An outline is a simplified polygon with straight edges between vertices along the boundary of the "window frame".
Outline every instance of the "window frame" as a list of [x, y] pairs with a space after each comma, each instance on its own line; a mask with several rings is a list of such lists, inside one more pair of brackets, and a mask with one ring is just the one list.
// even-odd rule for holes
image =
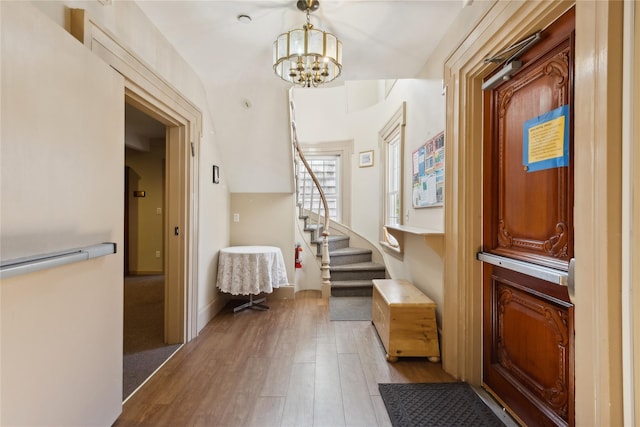
[[379, 132], [379, 141], [381, 156], [381, 163], [385, 172], [381, 176], [381, 186], [383, 198], [381, 205], [380, 220], [380, 243], [395, 250], [399, 250], [399, 242], [386, 231], [386, 222], [389, 217], [389, 183], [390, 175], [389, 152], [390, 144], [398, 140], [398, 169], [399, 173], [398, 186], [399, 208], [398, 225], [403, 225], [404, 199], [404, 152], [405, 138], [406, 116], [406, 102], [402, 102], [401, 106], [395, 112]]
[[[339, 156], [339, 173], [338, 182], [339, 188], [338, 203], [340, 206], [341, 219], [340, 223], [350, 227], [351, 217], [351, 168], [352, 158], [354, 151], [354, 145], [352, 140], [346, 140], [340, 141], [299, 144], [302, 151], [306, 157], [317, 156]], [[301, 163], [299, 167], [304, 168]]]
[[[316, 154], [306, 153], [305, 157], [322, 186], [329, 205], [329, 210], [335, 212], [335, 217], [332, 217], [330, 212], [330, 219], [338, 222], [342, 222], [342, 183], [341, 170], [343, 160], [339, 154]], [[300, 185], [301, 184], [308, 188], [315, 187], [312, 178], [304, 166], [298, 169], [298, 181], [300, 182], [302, 177], [307, 177], [298, 186], [298, 194], [297, 198], [302, 205], [301, 207], [310, 211], [314, 211], [317, 207], [317, 205], [306, 207], [306, 203], [312, 191], [305, 191], [305, 200], [301, 200]], [[333, 164], [333, 192], [329, 192], [327, 186], [327, 182], [331, 179], [326, 176], [328, 164]], [[318, 194], [314, 188], [315, 196], [319, 201]], [[322, 163], [322, 171], [319, 170]]]

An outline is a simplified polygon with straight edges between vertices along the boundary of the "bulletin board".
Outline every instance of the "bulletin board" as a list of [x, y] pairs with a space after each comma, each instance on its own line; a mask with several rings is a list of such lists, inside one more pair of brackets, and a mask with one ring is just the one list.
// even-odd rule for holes
[[429, 140], [412, 153], [412, 204], [414, 208], [422, 208], [438, 206], [443, 206], [444, 200], [444, 161], [445, 157], [444, 144], [444, 130]]

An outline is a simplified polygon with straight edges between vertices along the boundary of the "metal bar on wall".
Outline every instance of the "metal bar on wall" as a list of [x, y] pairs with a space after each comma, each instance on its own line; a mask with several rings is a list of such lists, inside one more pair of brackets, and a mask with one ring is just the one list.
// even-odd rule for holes
[[116, 243], [107, 242], [94, 245], [46, 254], [27, 257], [13, 260], [0, 261], [0, 278], [2, 279], [30, 273], [72, 263], [116, 253], [117, 249]]

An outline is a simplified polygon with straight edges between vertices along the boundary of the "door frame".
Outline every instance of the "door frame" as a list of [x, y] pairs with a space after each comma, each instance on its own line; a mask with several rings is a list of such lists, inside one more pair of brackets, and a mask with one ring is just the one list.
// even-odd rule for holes
[[[202, 114], [200, 110], [103, 27], [92, 19], [84, 9], [71, 9], [70, 33], [94, 53], [125, 77], [125, 98], [126, 102], [167, 126], [167, 170], [165, 206], [165, 341], [170, 344], [187, 342], [197, 336], [197, 312], [198, 232], [198, 160], [199, 146], [202, 133]], [[169, 244], [169, 238], [179, 238], [175, 245]], [[168, 233], [178, 226], [181, 234]]]
[[640, 295], [637, 284], [640, 277], [640, 233], [632, 233], [625, 230], [640, 230], [640, 171], [633, 165], [640, 165], [640, 150], [634, 148], [640, 140], [640, 98], [640, 77], [636, 70], [640, 69], [640, 7], [634, 2], [625, 2], [624, 17], [624, 37], [623, 102], [623, 182], [622, 186], [623, 196], [623, 226], [622, 241], [623, 247], [622, 272], [622, 307], [623, 337], [624, 407], [625, 412], [624, 425], [637, 425], [640, 418], [640, 366], [634, 356], [634, 351], [640, 343], [636, 337], [640, 328]]
[[482, 79], [495, 68], [482, 60], [536, 31], [545, 28], [575, 4], [576, 11], [575, 148], [575, 213], [575, 235], [576, 281], [579, 285], [575, 295], [576, 357], [576, 425], [622, 425], [622, 385], [620, 327], [620, 274], [620, 245], [616, 243], [620, 235], [621, 198], [620, 187], [620, 116], [621, 82], [617, 73], [621, 68], [622, 22], [623, 2], [511, 2], [499, 0], [493, 4], [462, 43], [445, 61], [446, 113], [446, 143], [445, 234], [444, 299], [443, 316], [443, 368], [456, 377], [478, 385], [482, 384], [482, 267], [474, 256], [482, 244], [482, 221], [478, 214], [482, 209], [482, 164], [483, 110]]

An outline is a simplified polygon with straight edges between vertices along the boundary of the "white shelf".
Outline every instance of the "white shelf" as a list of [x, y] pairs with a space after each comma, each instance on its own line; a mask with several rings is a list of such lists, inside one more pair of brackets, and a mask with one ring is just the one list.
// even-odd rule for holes
[[444, 232], [435, 230], [409, 226], [401, 225], [384, 225], [389, 230], [399, 231], [405, 233], [424, 236], [444, 236]]
[[400, 254], [404, 253], [404, 240], [405, 234], [409, 234], [423, 237], [425, 243], [438, 253], [442, 258], [444, 251], [443, 243], [444, 237], [444, 232], [436, 230], [402, 225], [385, 225], [387, 232], [393, 236], [398, 241], [398, 247], [396, 248], [382, 242], [383, 245]]

